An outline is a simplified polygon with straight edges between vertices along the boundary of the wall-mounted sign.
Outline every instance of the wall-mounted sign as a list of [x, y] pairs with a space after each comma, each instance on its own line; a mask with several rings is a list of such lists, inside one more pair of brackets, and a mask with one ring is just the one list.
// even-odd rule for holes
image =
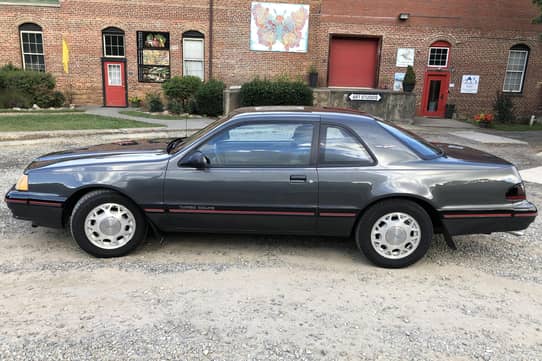
[[163, 82], [170, 78], [170, 44], [169, 33], [165, 32], [153, 32], [137, 31], [137, 38], [138, 62], [138, 80], [141, 82]]
[[463, 75], [462, 78], [461, 88], [460, 92], [462, 93], [473, 94], [477, 94], [479, 85], [480, 77], [479, 75]]
[[307, 52], [308, 44], [309, 5], [259, 2], [252, 2], [251, 9], [250, 50], [261, 51], [296, 52]]
[[412, 66], [414, 65], [415, 49], [413, 48], [398, 48], [397, 51], [396, 67], [403, 67]]
[[374, 101], [379, 102], [382, 98], [383, 97], [379, 94], [364, 94], [356, 93], [352, 93], [347, 97], [352, 101]]
[[402, 91], [403, 82], [405, 75], [405, 73], [395, 73], [394, 77], [394, 81], [393, 90], [396, 91]]

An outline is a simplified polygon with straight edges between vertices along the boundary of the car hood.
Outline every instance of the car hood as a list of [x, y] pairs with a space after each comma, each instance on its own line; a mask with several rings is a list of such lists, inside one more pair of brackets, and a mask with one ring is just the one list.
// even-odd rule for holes
[[451, 158], [456, 160], [461, 161], [472, 163], [484, 163], [493, 164], [508, 165], [512, 165], [511, 163], [503, 159], [489, 153], [484, 152], [476, 149], [465, 146], [453, 144], [443, 143], [432, 143], [444, 151], [446, 157], [449, 159]]
[[96, 163], [125, 162], [158, 160], [168, 156], [166, 149], [168, 143], [171, 139], [148, 139], [144, 140], [131, 140], [71, 149], [47, 154], [34, 159], [26, 169], [29, 170], [40, 168], [60, 163], [64, 163], [73, 166]]

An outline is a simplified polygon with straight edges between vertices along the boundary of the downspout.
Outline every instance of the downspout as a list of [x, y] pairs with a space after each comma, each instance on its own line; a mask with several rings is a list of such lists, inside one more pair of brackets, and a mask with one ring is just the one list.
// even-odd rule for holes
[[209, 0], [209, 79], [212, 79], [213, 75], [213, 28], [214, 20], [213, 22], [214, 14], [214, 0]]

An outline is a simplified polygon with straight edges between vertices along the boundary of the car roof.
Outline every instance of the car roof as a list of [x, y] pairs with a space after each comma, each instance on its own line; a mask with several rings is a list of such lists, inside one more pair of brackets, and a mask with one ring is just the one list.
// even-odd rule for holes
[[375, 117], [367, 113], [351, 109], [344, 108], [326, 107], [300, 106], [256, 106], [254, 107], [245, 107], [236, 109], [229, 114], [229, 119], [242, 115], [271, 114], [275, 114], [279, 113], [284, 114], [299, 115], [299, 113], [309, 113], [317, 115], [320, 114], [343, 116], [354, 116], [358, 118], [362, 117], [366, 120], [375, 120]]

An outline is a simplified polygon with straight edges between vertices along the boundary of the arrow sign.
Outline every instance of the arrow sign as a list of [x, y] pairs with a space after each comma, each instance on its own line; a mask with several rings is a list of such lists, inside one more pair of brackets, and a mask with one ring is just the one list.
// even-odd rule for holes
[[352, 93], [347, 97], [352, 101], [374, 101], [379, 102], [382, 98], [380, 94], [366, 94]]

